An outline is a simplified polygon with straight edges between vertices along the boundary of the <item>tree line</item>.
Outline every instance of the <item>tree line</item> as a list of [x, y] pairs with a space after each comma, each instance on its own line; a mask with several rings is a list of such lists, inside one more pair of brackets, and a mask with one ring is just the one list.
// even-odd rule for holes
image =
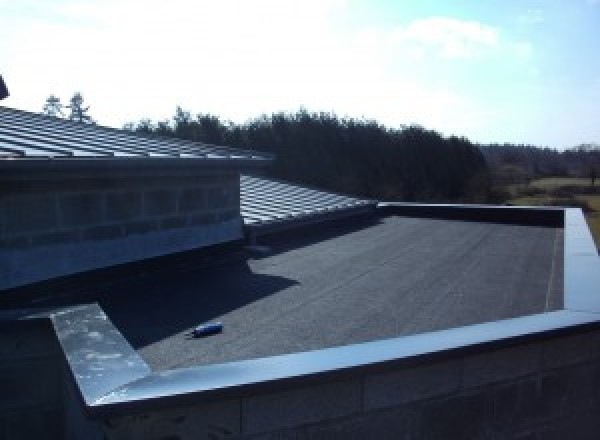
[[[310, 112], [302, 109], [294, 113], [278, 113], [260, 116], [242, 124], [236, 124], [209, 114], [195, 114], [178, 107], [172, 119], [154, 122], [148, 118], [126, 124], [123, 128], [136, 132], [274, 153], [278, 159], [265, 173], [269, 176], [343, 193], [383, 200], [394, 200], [436, 202], [503, 202], [493, 185], [523, 182], [542, 177], [555, 176], [590, 177], [594, 179], [600, 174], [600, 144], [586, 144], [562, 151], [530, 145], [504, 144], [476, 144], [463, 137], [445, 137], [435, 131], [418, 126], [402, 126], [396, 129], [386, 127], [371, 119], [341, 118], [332, 113]], [[48, 96], [42, 113], [84, 123], [94, 123], [81, 93], [76, 92], [65, 107], [55, 95]]]
[[462, 137], [445, 137], [434, 131], [417, 126], [408, 126], [393, 130], [369, 119], [340, 118], [330, 113], [317, 113], [300, 110], [295, 113], [278, 113], [261, 116], [243, 124], [222, 121], [217, 116], [204, 114], [192, 115], [178, 107], [172, 120], [153, 122], [147, 119], [124, 126], [129, 130], [219, 145], [224, 145], [272, 153], [276, 155], [276, 161], [266, 172], [269, 176], [338, 192], [385, 200], [428, 201], [485, 201], [489, 187], [488, 169], [484, 158], [477, 146]]

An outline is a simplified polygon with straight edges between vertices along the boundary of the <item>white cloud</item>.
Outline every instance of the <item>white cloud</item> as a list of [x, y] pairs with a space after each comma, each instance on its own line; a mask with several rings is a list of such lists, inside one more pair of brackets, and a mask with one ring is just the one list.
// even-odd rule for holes
[[533, 54], [533, 45], [529, 42], [517, 42], [512, 45], [512, 49], [515, 55], [520, 59], [527, 60], [531, 58]]
[[475, 56], [490, 48], [497, 46], [499, 42], [499, 33], [495, 28], [475, 21], [467, 21], [444, 17], [433, 17], [425, 19], [416, 20], [405, 28], [400, 28], [394, 31], [394, 37], [397, 41], [416, 45], [426, 49], [432, 49], [445, 58], [463, 58]]
[[517, 21], [522, 24], [529, 25], [542, 23], [545, 19], [544, 15], [544, 11], [541, 9], [528, 9], [525, 13], [518, 16]]
[[439, 68], [440, 60], [460, 66], [465, 59], [478, 59], [491, 53], [515, 57], [528, 51], [526, 44], [510, 49], [510, 44], [502, 40], [498, 29], [478, 22], [442, 17], [422, 19], [389, 30], [379, 27], [346, 30], [336, 27], [334, 19], [346, 13], [347, 5], [341, 0], [305, 0], [301, 2], [282, 2], [278, 0], [259, 0], [251, 2], [227, 1], [64, 0], [44, 13], [43, 1], [36, 16], [9, 21], [13, 25], [0, 42], [0, 56], [11, 95], [3, 104], [39, 112], [47, 95], [54, 93], [66, 100], [77, 90], [82, 91], [93, 115], [100, 123], [117, 126], [146, 117], [156, 120], [172, 116], [176, 104], [195, 112], [209, 112], [240, 122], [264, 112], [291, 111], [303, 106], [310, 110], [333, 110], [340, 115], [370, 117], [389, 125], [416, 123], [448, 133], [470, 133], [485, 122], [486, 115], [474, 98], [467, 96], [464, 89], [451, 88], [446, 78], [431, 82], [419, 76], [419, 71], [432, 71]]

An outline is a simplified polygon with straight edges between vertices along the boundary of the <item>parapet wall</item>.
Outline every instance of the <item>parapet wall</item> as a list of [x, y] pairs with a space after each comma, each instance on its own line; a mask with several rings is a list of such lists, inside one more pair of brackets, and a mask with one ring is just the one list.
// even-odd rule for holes
[[378, 373], [355, 375], [336, 381], [315, 381], [304, 386], [185, 407], [142, 412], [133, 415], [106, 419], [104, 425], [105, 436], [112, 439], [133, 438], [244, 438], [257, 440], [270, 439], [445, 439], [596, 439], [600, 428], [600, 330], [587, 330], [577, 334], [545, 338], [539, 341], [492, 349], [404, 366]]
[[0, 290], [55, 277], [224, 242], [241, 238], [242, 232], [239, 198], [239, 173], [212, 173], [199, 176], [147, 178], [149, 177], [92, 179], [80, 178], [3, 182], [0, 191]]

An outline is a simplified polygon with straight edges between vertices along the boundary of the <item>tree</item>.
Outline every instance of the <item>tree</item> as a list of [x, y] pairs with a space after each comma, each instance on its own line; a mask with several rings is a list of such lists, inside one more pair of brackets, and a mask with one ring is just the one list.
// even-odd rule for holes
[[70, 100], [70, 104], [65, 107], [70, 109], [69, 120], [84, 123], [89, 123], [93, 124], [96, 122], [88, 115], [89, 107], [90, 106], [84, 107], [83, 103], [84, 99], [80, 92], [76, 92]]
[[43, 108], [43, 114], [50, 116], [57, 117], [65, 117], [63, 110], [64, 107], [59, 98], [52, 94], [47, 98]]

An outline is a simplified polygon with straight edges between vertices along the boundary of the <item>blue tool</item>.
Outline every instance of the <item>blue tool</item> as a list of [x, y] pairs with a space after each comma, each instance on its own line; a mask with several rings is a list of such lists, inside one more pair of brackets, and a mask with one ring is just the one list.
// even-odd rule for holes
[[223, 329], [223, 324], [220, 322], [215, 322], [213, 323], [202, 324], [198, 326], [192, 331], [192, 335], [197, 338], [198, 337], [203, 337], [216, 334], [221, 333]]

